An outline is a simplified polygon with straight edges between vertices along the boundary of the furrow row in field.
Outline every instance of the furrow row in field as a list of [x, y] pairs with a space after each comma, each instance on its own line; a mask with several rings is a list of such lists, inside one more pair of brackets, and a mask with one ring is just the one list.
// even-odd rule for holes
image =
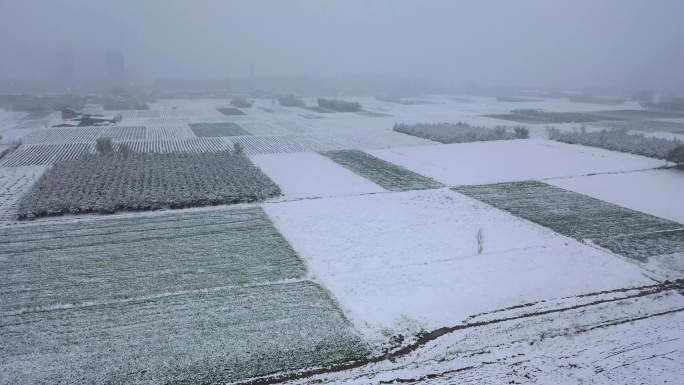
[[215, 152], [230, 150], [233, 144], [221, 138], [188, 138], [190, 139], [176, 140], [126, 141], [114, 142], [115, 149], [119, 149], [121, 145], [126, 144], [133, 152], [148, 153], [192, 153]]
[[99, 138], [110, 138], [114, 140], [168, 140], [194, 138], [195, 136], [190, 130], [187, 125], [178, 125], [174, 126], [154, 126], [150, 127], [140, 126], [119, 126], [97, 127], [63, 128], [48, 129], [36, 131], [28, 135], [24, 136], [21, 140], [23, 144], [48, 144], [71, 143], [93, 143]]
[[82, 127], [80, 128], [60, 128], [40, 130], [36, 131], [21, 138], [22, 144], [41, 144], [64, 143], [89, 142], [95, 142], [100, 136], [104, 130], [104, 127]]
[[17, 167], [35, 165], [49, 165], [61, 161], [73, 159], [77, 158], [87, 152], [93, 152], [95, 148], [95, 144], [79, 143], [74, 143], [70, 144], [40, 144], [23, 146], [8, 156], [0, 160], [0, 166], [5, 167]]

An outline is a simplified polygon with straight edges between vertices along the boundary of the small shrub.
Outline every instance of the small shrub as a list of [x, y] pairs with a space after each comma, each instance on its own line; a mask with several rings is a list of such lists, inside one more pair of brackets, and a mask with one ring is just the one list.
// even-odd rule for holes
[[518, 139], [525, 139], [529, 138], [529, 131], [530, 130], [525, 127], [521, 126], [518, 126], [514, 127], [514, 136]]
[[560, 129], [556, 128], [552, 126], [545, 126], [545, 129], [547, 133], [549, 139], [553, 140], [561, 133]]
[[252, 103], [250, 102], [245, 98], [241, 96], [236, 96], [231, 102], [232, 105], [239, 108], [250, 108], [252, 107]]
[[666, 160], [672, 162], [676, 163], [681, 166], [682, 165], [684, 165], [684, 145], [678, 145], [678, 146], [672, 149], [668, 154]]
[[233, 148], [233, 153], [236, 155], [245, 155], [244, 148], [244, 146], [239, 142], [235, 142]]
[[114, 148], [113, 143], [111, 138], [100, 138], [96, 140], [96, 151], [100, 154], [110, 154], [114, 152]]

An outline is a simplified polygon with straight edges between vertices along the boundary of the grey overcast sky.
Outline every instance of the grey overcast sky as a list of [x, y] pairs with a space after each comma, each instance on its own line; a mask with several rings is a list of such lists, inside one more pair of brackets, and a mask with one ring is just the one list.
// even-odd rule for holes
[[391, 0], [365, 1], [263, 0], [0, 0], [0, 77], [31, 76], [52, 76], [55, 70], [55, 51], [71, 50], [74, 54], [76, 75], [83, 77], [104, 76], [104, 51], [116, 50], [124, 52], [129, 79], [148, 81], [158, 77], [240, 77], [249, 75], [249, 63], [254, 61], [256, 76], [277, 75], [345, 76], [354, 75], [420, 76], [452, 81], [507, 86], [646, 86], [661, 87], [684, 86], [684, 0], [467, 0]]

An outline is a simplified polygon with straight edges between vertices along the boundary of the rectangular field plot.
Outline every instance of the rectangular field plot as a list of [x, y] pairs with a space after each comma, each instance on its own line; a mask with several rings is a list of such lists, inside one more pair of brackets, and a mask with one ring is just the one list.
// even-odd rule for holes
[[675, 118], [684, 118], [684, 114], [680, 113], [660, 111], [640, 110], [607, 110], [605, 111], [600, 111], [586, 112], [589, 114], [599, 116], [606, 118], [611, 118], [619, 120], [643, 120]]
[[19, 315], [3, 315], [0, 324], [0, 337], [3, 347], [0, 351], [0, 370], [3, 380], [10, 383], [220, 383], [287, 370], [324, 365], [361, 358], [370, 352], [325, 291], [312, 282], [302, 281], [283, 284], [182, 293], [152, 300], [134, 300], [95, 306], [27, 313]]
[[155, 210], [169, 208], [182, 208], [261, 201], [267, 198], [280, 195], [280, 189], [245, 156], [235, 155], [227, 152], [190, 154], [170, 153], [90, 155], [54, 165], [19, 203], [18, 214], [21, 219], [55, 215], [91, 213], [113, 213], [119, 211]]
[[233, 122], [229, 122], [225, 123], [197, 123], [189, 124], [191, 129], [197, 137], [215, 137], [238, 136], [251, 135], [251, 133], [245, 130], [237, 124]]
[[26, 145], [31, 144], [40, 144], [95, 143], [97, 139], [107, 137], [117, 141], [144, 140], [179, 140], [191, 138], [195, 138], [194, 134], [187, 125], [169, 125], [165, 126], [149, 126], [151, 127], [140, 126], [93, 127], [71, 128], [59, 128], [39, 130], [32, 133], [21, 138], [22, 143]]
[[187, 291], [301, 278], [305, 273], [305, 266], [260, 209], [242, 209], [124, 219], [110, 219], [80, 223], [0, 229], [0, 262], [3, 278], [0, 283], [0, 294], [4, 311], [37, 310], [58, 306], [117, 301], [140, 297], [152, 297]]
[[240, 142], [245, 148], [245, 152], [249, 155], [280, 153], [313, 152], [353, 149], [383, 149], [388, 147], [418, 145], [435, 144], [435, 142], [386, 130], [377, 132], [354, 135], [350, 134], [287, 135], [269, 136], [254, 136], [232, 137], [227, 139], [235, 143]]
[[129, 140], [146, 140], [146, 126], [132, 126], [128, 127], [122, 126], [111, 126], [105, 128], [100, 137], [112, 138], [110, 139], [120, 141]]
[[[354, 323], [372, 338], [378, 337], [380, 328], [388, 328], [403, 334], [408, 323], [416, 327], [408, 333], [461, 324], [469, 315], [539, 300], [563, 297], [591, 292], [651, 283], [637, 266], [612, 255], [567, 238], [447, 189], [441, 189], [272, 203], [261, 205], [279, 230], [307, 264], [311, 273], [330, 290]], [[476, 236], [479, 229], [484, 229], [484, 251], [478, 255]]]
[[18, 129], [35, 129], [46, 128], [50, 127], [51, 121], [49, 120], [27, 120], [25, 121], [21, 121], [13, 128]]
[[252, 161], [281, 188], [285, 197], [291, 199], [313, 197], [340, 196], [382, 192], [387, 190], [357, 175], [347, 169], [316, 153], [300, 153], [296, 154], [268, 154], [251, 156]]
[[317, 106], [309, 106], [307, 107], [299, 107], [301, 108], [310, 111], [318, 113], [336, 113], [336, 111], [331, 110]]
[[362, 111], [356, 113], [362, 116], [373, 117], [392, 117], [392, 115], [385, 114], [383, 113], [368, 111]]
[[84, 143], [95, 142], [101, 135], [105, 129], [104, 127], [84, 127], [80, 128], [54, 128], [35, 131], [21, 138], [21, 140], [24, 145], [35, 144], [51, 144], [74, 143]]
[[[628, 209], [606, 202], [536, 181], [526, 181], [476, 186], [462, 186], [453, 189], [458, 192], [466, 195], [523, 218], [539, 224], [563, 235], [580, 240], [589, 239], [598, 244], [604, 244], [607, 249], [619, 254], [626, 248], [618, 245], [623, 235], [634, 235], [648, 233], [658, 234], [682, 228], [682, 224]], [[627, 256], [641, 261], [647, 260], [649, 256], [659, 255], [647, 249], [632, 250]], [[604, 242], [600, 239], [615, 237], [614, 241]]]
[[372, 155], [449, 185], [466, 185], [586, 175], [592, 173], [601, 173], [649, 169], [663, 166], [663, 161], [644, 157], [577, 145], [573, 145], [545, 140], [526, 139], [522, 140], [501, 141], [431, 146], [398, 147], [367, 152]]
[[23, 145], [18, 149], [0, 160], [0, 167], [17, 167], [37, 165], [50, 165], [60, 161], [66, 161], [75, 159], [86, 153], [95, 151], [95, 144], [81, 143], [74, 143], [72, 144], [47, 144]]
[[151, 141], [158, 140], [181, 140], [185, 139], [194, 138], [195, 136], [194, 134], [187, 125], [169, 125], [167, 126], [151, 126], [147, 127], [146, 134], [147, 132], [146, 139]]
[[533, 110], [528, 111], [514, 112], [507, 114], [483, 115], [487, 117], [499, 119], [529, 124], [549, 124], [572, 123], [581, 123], [596, 122], [606, 120], [619, 120], [621, 119], [610, 117], [603, 117], [589, 113], [569, 112], [549, 112]]
[[546, 183], [634, 210], [675, 221], [684, 224], [684, 204], [681, 204], [681, 197], [684, 192], [684, 171], [675, 169], [668, 169], [664, 170], [652, 170], [633, 172], [548, 180]]
[[244, 112], [236, 108], [217, 108], [217, 111], [226, 116], [242, 115], [246, 115]]
[[122, 144], [126, 144], [133, 152], [142, 153], [167, 153], [188, 154], [213, 153], [230, 150], [232, 147], [232, 143], [218, 138], [189, 138], [191, 139], [168, 140], [129, 141], [114, 142], [114, 149], [118, 151]]
[[443, 185], [431, 179], [418, 174], [358, 150], [345, 150], [341, 151], [333, 151], [322, 153], [335, 162], [372, 181], [390, 191], [402, 191], [428, 189], [443, 187]]
[[684, 134], [684, 123], [678, 122], [657, 121], [653, 120], [649, 121], [631, 121], [609, 122], [600, 122], [591, 125], [604, 128], [615, 129], [625, 129], [633, 131], [650, 132], [665, 132], [677, 134]]

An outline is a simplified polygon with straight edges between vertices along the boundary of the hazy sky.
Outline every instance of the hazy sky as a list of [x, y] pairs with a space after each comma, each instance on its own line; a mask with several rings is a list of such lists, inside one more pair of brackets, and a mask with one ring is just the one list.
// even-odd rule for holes
[[55, 51], [70, 50], [74, 53], [76, 74], [83, 77], [104, 76], [104, 51], [117, 50], [124, 52], [129, 79], [146, 81], [159, 77], [248, 77], [250, 62], [255, 62], [255, 75], [320, 75], [324, 76], [371, 75], [422, 76], [459, 82], [476, 82], [489, 85], [515, 85], [580, 87], [585, 86], [684, 86], [684, 0], [606, 0], [470, 1], [448, 0], [419, 1], [389, 0], [380, 1], [342, 0], [337, 1], [253, 0], [238, 1], [220, 0], [0, 0], [0, 77], [27, 76], [52, 76], [55, 71]]

